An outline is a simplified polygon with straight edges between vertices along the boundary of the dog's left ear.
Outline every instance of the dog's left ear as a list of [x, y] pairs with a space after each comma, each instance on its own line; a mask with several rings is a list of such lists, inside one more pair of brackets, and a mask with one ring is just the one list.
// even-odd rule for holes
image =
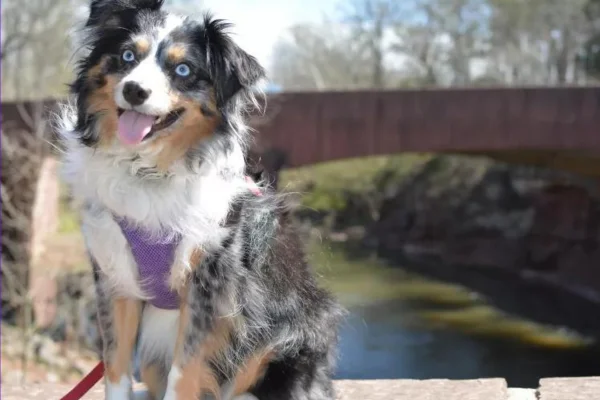
[[241, 89], [249, 89], [266, 76], [265, 70], [255, 58], [233, 43], [227, 58], [226, 63], [226, 72], [221, 82], [221, 88], [218, 89], [219, 95], [217, 101], [222, 105], [238, 93]]
[[232, 25], [228, 22], [220, 19], [214, 19], [211, 14], [205, 14], [201, 38], [207, 45], [207, 59], [213, 80], [217, 103], [217, 107], [222, 107], [234, 96], [242, 90], [248, 90], [266, 76], [265, 70], [256, 59], [238, 46], [225, 31]]

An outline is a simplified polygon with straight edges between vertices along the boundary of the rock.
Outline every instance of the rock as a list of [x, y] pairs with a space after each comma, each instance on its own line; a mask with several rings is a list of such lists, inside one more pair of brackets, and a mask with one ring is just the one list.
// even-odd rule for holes
[[[400, 260], [408, 258], [418, 265], [422, 263], [437, 264], [437, 268], [414, 267], [418, 270], [442, 279], [453, 279], [454, 272], [442, 271], [445, 267], [478, 269], [503, 276], [512, 276], [516, 279], [540, 282], [600, 305], [600, 196], [597, 183], [556, 172], [496, 164], [481, 165], [467, 160], [457, 161], [453, 159], [442, 161], [434, 159], [381, 206], [380, 219], [369, 228], [363, 241], [376, 250], [381, 257]], [[460, 284], [475, 284], [475, 278], [465, 278]], [[548, 303], [548, 313], [555, 306]]]

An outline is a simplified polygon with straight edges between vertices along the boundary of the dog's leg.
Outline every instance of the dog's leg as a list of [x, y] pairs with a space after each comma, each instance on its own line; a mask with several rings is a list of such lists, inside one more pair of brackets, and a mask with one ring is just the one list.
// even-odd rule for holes
[[141, 302], [135, 299], [121, 298], [110, 298], [99, 289], [98, 304], [99, 319], [103, 340], [103, 360], [105, 364], [105, 379], [106, 383], [105, 398], [109, 400], [128, 400], [132, 398], [132, 380], [131, 375], [133, 351], [137, 334], [141, 311]]
[[235, 376], [229, 380], [227, 384], [223, 386], [221, 394], [221, 400], [262, 400], [249, 392], [261, 381], [265, 374], [268, 365], [273, 357], [273, 353], [265, 351], [255, 351], [253, 356], [248, 357], [244, 357], [240, 354], [244, 351], [238, 353], [238, 360], [244, 358], [247, 360], [243, 365], [232, 366], [235, 368]]
[[164, 367], [163, 367], [157, 363], [150, 363], [150, 364], [142, 366], [141, 371], [141, 379], [147, 387], [148, 393], [151, 400], [163, 400], [166, 385], [166, 381], [165, 374], [163, 371]]
[[202, 394], [210, 394], [220, 400], [221, 383], [211, 361], [223, 350], [230, 346], [230, 335], [232, 331], [231, 319], [224, 317], [218, 317], [225, 291], [226, 279], [222, 271], [218, 271], [218, 257], [207, 256], [197, 263], [182, 292], [179, 326], [173, 361], [167, 380], [167, 388], [164, 400], [197, 400]]
[[[196, 400], [203, 395], [212, 396], [218, 400], [228, 400], [247, 393], [262, 376], [267, 365], [271, 359], [272, 353], [263, 349], [259, 351], [243, 351], [246, 355], [231, 353], [232, 347], [231, 337], [234, 332], [234, 323], [227, 305], [231, 303], [226, 294], [235, 291], [233, 282], [227, 281], [232, 275], [221, 270], [217, 257], [207, 257], [194, 272], [185, 289], [180, 311], [180, 321], [178, 337], [175, 349], [174, 361], [168, 376], [167, 388], [164, 400]], [[227, 362], [226, 370], [231, 371], [232, 376], [223, 376], [224, 371], [220, 362]], [[226, 389], [222, 391], [225, 381], [229, 381]]]
[[225, 324], [213, 334], [209, 334], [204, 331], [197, 331], [194, 326], [199, 322], [197, 314], [187, 301], [183, 301], [180, 310], [180, 319], [173, 363], [167, 379], [167, 387], [164, 400], [197, 400], [202, 393], [210, 393], [218, 398], [220, 389], [218, 381], [209, 363], [209, 357], [215, 354], [223, 344], [224, 339], [227, 335]]

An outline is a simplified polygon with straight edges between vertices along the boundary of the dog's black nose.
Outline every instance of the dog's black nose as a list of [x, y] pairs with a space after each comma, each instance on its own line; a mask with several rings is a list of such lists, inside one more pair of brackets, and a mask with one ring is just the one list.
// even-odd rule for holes
[[137, 106], [143, 104], [145, 100], [147, 100], [151, 93], [151, 90], [147, 90], [142, 88], [138, 83], [130, 81], [131, 82], [126, 82], [123, 88], [123, 95], [126, 101], [130, 103], [133, 106]]

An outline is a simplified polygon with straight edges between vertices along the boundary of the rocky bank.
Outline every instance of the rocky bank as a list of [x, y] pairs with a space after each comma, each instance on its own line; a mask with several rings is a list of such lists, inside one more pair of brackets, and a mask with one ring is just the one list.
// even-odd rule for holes
[[494, 298], [507, 298], [496, 294], [508, 291], [530, 292], [527, 300], [517, 297], [512, 301], [499, 301], [499, 306], [514, 312], [527, 313], [521, 301], [537, 303], [534, 312], [527, 316], [545, 323], [568, 324], [587, 333], [600, 334], [600, 320], [597, 316], [600, 309], [600, 200], [598, 182], [554, 171], [519, 167], [455, 157], [435, 157], [389, 193], [381, 204], [378, 220], [370, 224], [362, 243], [382, 257], [414, 267], [420, 272], [446, 280], [462, 283]]

